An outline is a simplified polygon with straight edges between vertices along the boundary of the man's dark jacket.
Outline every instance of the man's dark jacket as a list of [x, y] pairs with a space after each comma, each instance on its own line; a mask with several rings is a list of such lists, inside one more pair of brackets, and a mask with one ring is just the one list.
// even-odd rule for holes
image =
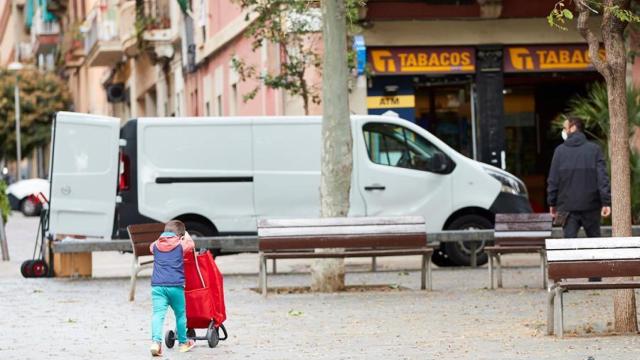
[[554, 153], [548, 178], [548, 185], [547, 189], [549, 206], [556, 207], [560, 211], [570, 212], [595, 210], [605, 206], [611, 206], [610, 185], [606, 167], [606, 163], [601, 150], [597, 144], [588, 141], [582, 132], [577, 131], [569, 135], [566, 141], [557, 147]]

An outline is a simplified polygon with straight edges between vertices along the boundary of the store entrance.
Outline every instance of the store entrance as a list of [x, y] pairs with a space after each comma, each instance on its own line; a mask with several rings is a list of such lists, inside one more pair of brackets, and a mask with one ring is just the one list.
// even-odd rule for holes
[[527, 186], [532, 207], [535, 212], [543, 212], [547, 210], [546, 197], [546, 179], [555, 147], [562, 142], [560, 131], [553, 128], [553, 121], [567, 110], [569, 100], [578, 95], [585, 95], [589, 83], [598, 80], [596, 76], [582, 75], [578, 77], [565, 76], [561, 77], [547, 76], [536, 79], [532, 77], [526, 78], [505, 78], [504, 103], [506, 147], [506, 170], [522, 179]]
[[472, 109], [469, 83], [430, 86], [415, 86], [415, 115], [416, 123], [465, 156], [473, 158], [472, 123]]

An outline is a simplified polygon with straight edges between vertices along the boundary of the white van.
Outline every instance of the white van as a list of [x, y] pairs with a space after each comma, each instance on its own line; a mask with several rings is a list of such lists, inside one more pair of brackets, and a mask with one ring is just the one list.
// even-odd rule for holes
[[[57, 234], [76, 234], [103, 238], [126, 237], [126, 225], [180, 219], [196, 235], [252, 234], [256, 233], [256, 219], [266, 217], [319, 217], [319, 198], [321, 127], [321, 117], [258, 117], [140, 118], [128, 121], [121, 129], [119, 119], [87, 114], [60, 112], [56, 117], [53, 134], [51, 181], [50, 232]], [[350, 216], [423, 215], [429, 232], [447, 229], [490, 228], [496, 212], [532, 212], [523, 182], [503, 170], [466, 158], [419, 126], [394, 116], [352, 116], [353, 158]], [[439, 251], [435, 263], [469, 264], [469, 251], [466, 245], [451, 243]], [[478, 261], [487, 261], [482, 255]]]

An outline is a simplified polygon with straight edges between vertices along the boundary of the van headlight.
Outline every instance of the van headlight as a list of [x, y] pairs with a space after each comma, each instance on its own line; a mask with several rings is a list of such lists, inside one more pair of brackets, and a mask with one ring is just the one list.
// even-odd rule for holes
[[527, 197], [528, 195], [526, 187], [522, 181], [515, 177], [507, 173], [500, 172], [490, 168], [483, 167], [486, 172], [501, 183], [501, 192], [516, 195], [523, 196]]

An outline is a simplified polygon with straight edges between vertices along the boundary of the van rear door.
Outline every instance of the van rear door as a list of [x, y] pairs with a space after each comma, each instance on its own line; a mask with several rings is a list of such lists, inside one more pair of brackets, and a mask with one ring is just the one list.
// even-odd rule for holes
[[120, 122], [118, 118], [79, 113], [59, 112], [56, 116], [53, 129], [50, 177], [51, 184], [50, 197], [49, 232], [53, 234], [77, 235], [90, 237], [111, 238], [114, 222], [118, 168], [119, 134]]

